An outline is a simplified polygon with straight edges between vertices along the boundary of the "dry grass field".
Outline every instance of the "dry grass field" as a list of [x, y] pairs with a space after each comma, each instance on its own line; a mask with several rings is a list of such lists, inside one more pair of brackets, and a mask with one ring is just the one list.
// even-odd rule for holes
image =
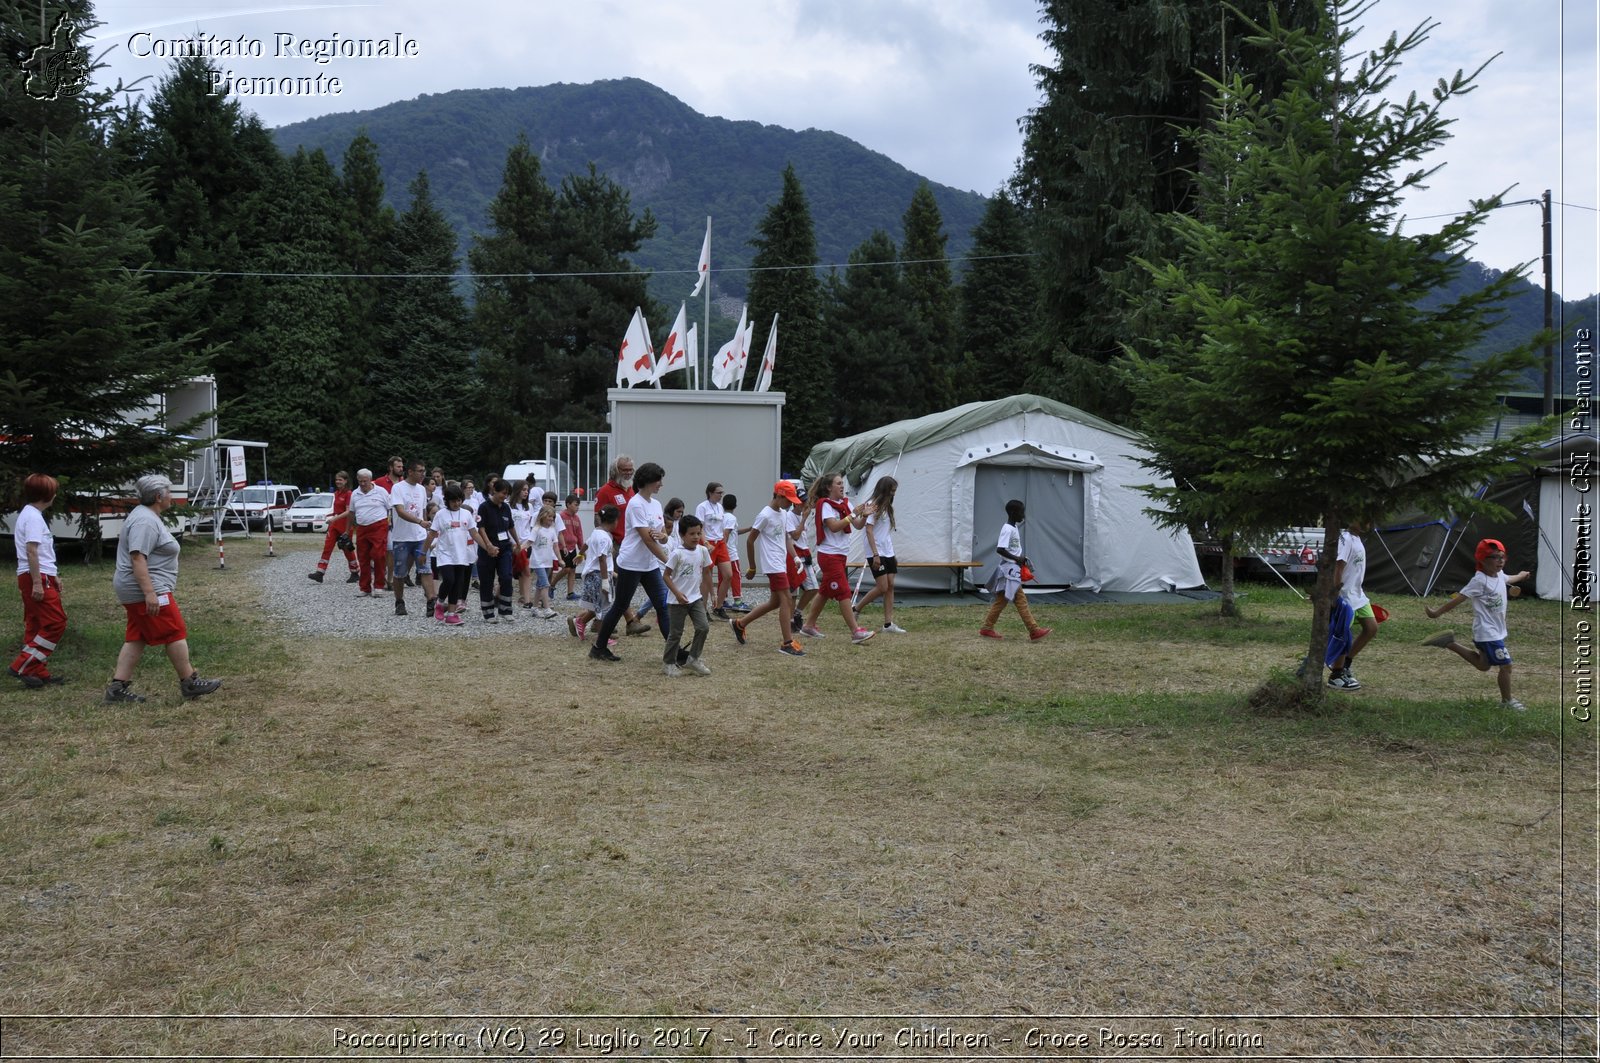
[[[1526, 716], [1502, 714], [1491, 679], [1416, 641], [1440, 627], [1403, 601], [1357, 669], [1367, 689], [1331, 695], [1326, 715], [1261, 719], [1242, 708], [1252, 686], [1295, 661], [1309, 611], [1286, 591], [1253, 587], [1242, 622], [1216, 621], [1203, 604], [1043, 608], [1049, 641], [977, 639], [978, 605], [904, 610], [908, 635], [850, 647], [836, 617], [803, 661], [777, 655], [775, 633], [739, 649], [726, 629], [712, 631], [710, 679], [663, 679], [655, 638], [623, 639], [621, 665], [592, 664], [569, 638], [430, 639], [355, 641], [299, 638], [260, 604], [259, 567], [306, 563], [231, 549], [225, 574], [191, 548], [180, 584], [197, 665], [227, 682], [211, 699], [182, 703], [164, 660], [147, 658], [137, 681], [150, 703], [112, 708], [98, 701], [122, 632], [106, 568], [66, 571], [71, 629], [56, 666], [75, 680], [62, 689], [0, 692], [0, 1015], [0, 1055], [395, 1056], [394, 1043], [349, 1037], [435, 1032], [410, 1054], [679, 1056], [850, 1055], [834, 1041], [846, 1029], [873, 1055], [916, 1053], [893, 1040], [907, 1021], [839, 1016], [970, 1016], [922, 1023], [991, 1042], [923, 1047], [925, 1056], [1259, 1055], [1594, 1055], [1596, 735], [1563, 713], [1561, 603], [1513, 602], [1511, 639]], [[526, 1046], [460, 1047], [483, 1030], [519, 1030]], [[21, 641], [17, 599], [0, 602], [7, 640]], [[143, 1019], [229, 1015], [419, 1017]], [[1194, 1048], [1175, 1028], [1221, 1032]], [[541, 1024], [471, 1016], [568, 1016]]]

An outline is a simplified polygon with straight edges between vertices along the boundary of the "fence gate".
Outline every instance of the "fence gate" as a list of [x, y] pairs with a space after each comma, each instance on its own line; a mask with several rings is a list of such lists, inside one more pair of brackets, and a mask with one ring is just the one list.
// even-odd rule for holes
[[610, 456], [610, 433], [567, 433], [551, 432], [546, 434], [545, 460], [551, 462], [562, 461], [571, 471], [573, 487], [586, 503], [593, 499], [598, 488], [606, 482]]

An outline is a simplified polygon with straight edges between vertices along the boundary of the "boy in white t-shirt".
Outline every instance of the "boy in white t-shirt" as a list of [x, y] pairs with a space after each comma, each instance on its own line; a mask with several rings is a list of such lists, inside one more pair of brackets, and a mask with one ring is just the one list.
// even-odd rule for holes
[[1032, 614], [1023, 589], [1022, 568], [1029, 566], [1029, 560], [1022, 552], [1020, 525], [1025, 519], [1025, 505], [1021, 500], [1011, 499], [1005, 505], [1007, 519], [999, 534], [996, 551], [1001, 559], [986, 586], [995, 596], [978, 634], [993, 639], [1003, 638], [994, 628], [1008, 601], [1015, 605], [1018, 614], [1028, 629], [1030, 640], [1040, 641], [1051, 633], [1051, 629], [1038, 624]]
[[[670, 629], [663, 656], [663, 672], [670, 678], [679, 677], [685, 668], [699, 676], [709, 676], [712, 672], [701, 659], [709, 628], [707, 600], [712, 591], [712, 564], [710, 551], [700, 543], [704, 525], [695, 515], [680, 516], [677, 531], [680, 543], [669, 550], [664, 576], [672, 600], [669, 605]], [[694, 636], [687, 651], [680, 649], [686, 620], [693, 622]]]
[[[774, 484], [772, 501], [753, 519], [747, 538], [747, 558], [751, 572], [761, 571], [767, 576], [771, 593], [768, 599], [743, 617], [730, 620], [730, 625], [740, 645], [747, 643], [747, 625], [770, 611], [778, 611], [782, 641], [779, 651], [791, 656], [804, 656], [805, 652], [793, 635], [791, 616], [794, 607], [790, 588], [800, 580], [793, 564], [793, 544], [786, 512], [800, 501], [794, 485], [785, 479]], [[760, 565], [757, 569], [758, 546]]]
[[1470, 650], [1457, 643], [1453, 632], [1442, 632], [1424, 640], [1423, 645], [1448, 649], [1482, 672], [1494, 667], [1499, 669], [1497, 678], [1503, 708], [1524, 713], [1527, 707], [1511, 695], [1512, 659], [1504, 643], [1506, 635], [1506, 604], [1509, 597], [1520, 596], [1521, 590], [1516, 585], [1531, 576], [1527, 569], [1509, 578], [1504, 573], [1506, 551], [1502, 542], [1492, 539], [1482, 539], [1475, 549], [1477, 571], [1465, 587], [1442, 606], [1424, 608], [1429, 619], [1436, 619], [1465, 601], [1471, 601], [1473, 610], [1473, 639], [1476, 649]]
[[616, 506], [608, 504], [600, 507], [596, 514], [597, 524], [586, 542], [583, 565], [580, 572], [582, 611], [575, 617], [568, 617], [567, 623], [570, 634], [581, 640], [587, 637], [587, 625], [610, 608], [611, 558], [614, 542], [613, 531], [619, 519], [619, 512]]
[[1348, 651], [1334, 662], [1328, 682], [1331, 687], [1342, 689], [1358, 689], [1362, 686], [1352, 673], [1353, 661], [1378, 632], [1378, 622], [1374, 609], [1363, 588], [1366, 566], [1366, 552], [1361, 536], [1369, 526], [1356, 519], [1340, 536], [1336, 565], [1336, 577], [1340, 583], [1339, 595], [1350, 607], [1353, 613], [1352, 626], [1360, 629]]

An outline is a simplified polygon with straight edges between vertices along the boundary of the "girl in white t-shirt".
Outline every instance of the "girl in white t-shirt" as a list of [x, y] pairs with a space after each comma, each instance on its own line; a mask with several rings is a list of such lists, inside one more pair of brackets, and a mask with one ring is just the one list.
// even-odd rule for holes
[[557, 611], [551, 607], [551, 572], [554, 565], [558, 535], [555, 512], [552, 507], [544, 506], [539, 511], [530, 533], [529, 570], [535, 582], [534, 607], [535, 615], [547, 619], [557, 616]]
[[724, 607], [727, 598], [732, 566], [728, 544], [725, 534], [726, 511], [723, 505], [724, 489], [721, 482], [707, 483], [705, 500], [698, 504], [694, 514], [702, 525], [703, 542], [711, 558], [716, 578], [716, 587], [712, 601], [711, 613], [719, 619], [730, 619]]
[[58, 490], [58, 480], [48, 475], [34, 472], [23, 480], [23, 508], [18, 512], [13, 528], [16, 551], [18, 584], [22, 597], [25, 642], [10, 666], [10, 673], [27, 688], [35, 689], [64, 681], [49, 671], [48, 661], [66, 631], [67, 617], [62, 606], [57, 564], [47, 512], [53, 504]]
[[857, 607], [858, 615], [870, 603], [880, 598], [883, 602], [884, 618], [882, 630], [888, 633], [906, 633], [894, 621], [894, 589], [897, 567], [893, 538], [895, 523], [893, 504], [898, 482], [892, 477], [886, 476], [878, 479], [866, 508], [865, 532], [868, 565], [876, 581], [874, 586], [861, 600]]
[[434, 514], [424, 546], [424, 554], [435, 559], [440, 583], [434, 614], [435, 619], [453, 626], [462, 624], [471, 577], [471, 569], [477, 557], [476, 544], [472, 533], [476, 523], [475, 515], [464, 506], [464, 493], [460, 485], [450, 482], [444, 489], [445, 505]]
[[524, 610], [535, 610], [535, 602], [529, 553], [532, 547], [531, 540], [539, 510], [530, 503], [529, 484], [520, 480], [511, 485], [510, 504], [514, 529], [521, 547], [514, 558], [513, 572], [517, 580], [519, 602]]

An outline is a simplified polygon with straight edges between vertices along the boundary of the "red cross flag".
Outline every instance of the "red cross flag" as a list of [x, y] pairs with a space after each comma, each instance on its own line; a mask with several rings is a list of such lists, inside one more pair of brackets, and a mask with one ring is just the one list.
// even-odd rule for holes
[[741, 352], [745, 341], [747, 308], [743, 308], [734, 336], [728, 343], [719, 348], [712, 367], [712, 382], [718, 388], [736, 387], [742, 381], [743, 363]]
[[775, 359], [778, 314], [775, 313], [758, 373], [754, 390], [758, 392], [767, 392], [770, 387]]
[[709, 275], [710, 259], [711, 217], [708, 216], [706, 231], [700, 256], [698, 266], [697, 282], [689, 297], [698, 296]]
[[670, 331], [663, 344], [656, 362], [654, 380], [659, 385], [661, 378], [670, 373], [685, 369], [688, 363], [686, 341], [686, 304], [680, 304], [680, 309]]
[[619, 351], [616, 380], [617, 386], [621, 386], [625, 383], [631, 386], [653, 382], [655, 378], [655, 358], [641, 309], [637, 307], [627, 329]]

